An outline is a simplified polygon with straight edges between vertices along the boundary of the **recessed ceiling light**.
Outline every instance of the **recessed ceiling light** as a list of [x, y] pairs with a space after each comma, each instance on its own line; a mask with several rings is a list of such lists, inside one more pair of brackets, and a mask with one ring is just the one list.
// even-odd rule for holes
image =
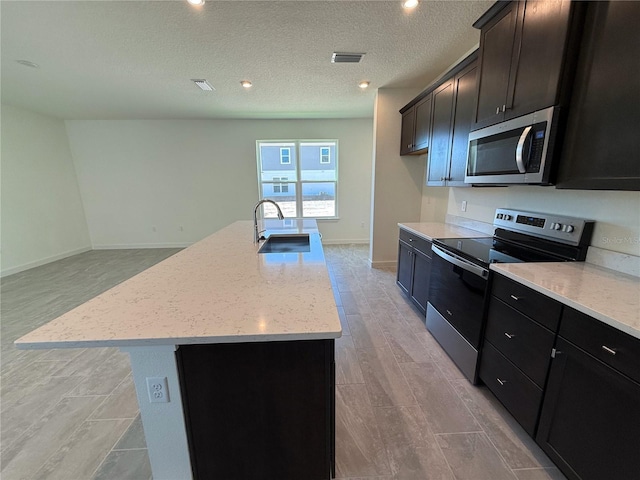
[[402, 3], [402, 7], [406, 9], [412, 9], [416, 7], [419, 3], [419, 0], [403, 0]]
[[358, 87], [362, 89], [366, 89], [370, 84], [370, 82], [368, 81], [361, 81], [360, 83], [359, 81]]
[[247, 80], [244, 80], [240, 82], [242, 86], [243, 87], [247, 89], [252, 87], [252, 82]]
[[202, 6], [205, 2], [205, 0], [187, 0], [188, 3], [194, 6]]
[[199, 88], [205, 91], [214, 91], [215, 89], [204, 79], [191, 79]]
[[22, 65], [33, 68], [39, 68], [39, 65], [33, 62], [26, 60], [16, 60], [16, 62]]

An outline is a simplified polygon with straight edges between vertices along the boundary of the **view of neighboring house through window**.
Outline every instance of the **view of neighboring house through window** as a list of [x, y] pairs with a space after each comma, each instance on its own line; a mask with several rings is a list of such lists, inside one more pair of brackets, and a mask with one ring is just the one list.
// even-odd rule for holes
[[[287, 218], [301, 217], [308, 218], [337, 218], [337, 140], [293, 140], [291, 141], [257, 141], [257, 159], [260, 199], [268, 198], [276, 201]], [[264, 204], [264, 218], [276, 218], [276, 210], [272, 205]]]

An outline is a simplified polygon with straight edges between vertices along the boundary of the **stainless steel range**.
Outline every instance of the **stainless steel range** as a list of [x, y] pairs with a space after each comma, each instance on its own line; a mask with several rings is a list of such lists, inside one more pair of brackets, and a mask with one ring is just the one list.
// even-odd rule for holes
[[495, 232], [493, 237], [434, 239], [428, 304], [426, 318], [427, 328], [472, 383], [477, 383], [477, 361], [483, 326], [485, 299], [490, 274], [489, 267], [491, 263], [539, 262], [562, 261], [584, 261], [595, 222], [570, 217], [497, 208], [494, 219]]

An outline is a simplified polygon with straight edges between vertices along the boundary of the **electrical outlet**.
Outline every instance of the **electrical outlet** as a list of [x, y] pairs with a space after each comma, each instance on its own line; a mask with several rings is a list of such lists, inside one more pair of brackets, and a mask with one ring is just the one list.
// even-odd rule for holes
[[146, 377], [146, 380], [149, 398], [150, 403], [169, 403], [169, 394], [168, 390], [167, 377]]
[[467, 201], [462, 201], [461, 206], [461, 210], [462, 212], [466, 212], [467, 210]]

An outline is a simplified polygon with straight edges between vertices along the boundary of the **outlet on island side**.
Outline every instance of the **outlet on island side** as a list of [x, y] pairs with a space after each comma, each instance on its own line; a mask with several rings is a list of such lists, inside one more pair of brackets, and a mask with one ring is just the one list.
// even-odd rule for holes
[[167, 377], [146, 377], [146, 380], [149, 398], [150, 403], [169, 403], [169, 394], [168, 390]]
[[461, 204], [461, 210], [462, 212], [466, 212], [467, 210], [467, 201], [462, 201]]

